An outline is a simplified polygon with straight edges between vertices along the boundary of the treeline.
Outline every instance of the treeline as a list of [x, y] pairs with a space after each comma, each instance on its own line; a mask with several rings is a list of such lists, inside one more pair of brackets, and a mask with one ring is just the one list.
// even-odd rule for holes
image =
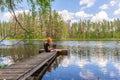
[[55, 39], [80, 39], [84, 40], [91, 39], [89, 40], [96, 39], [120, 39], [120, 20], [118, 19], [117, 19], [113, 21], [108, 21], [104, 20], [103, 22], [92, 22], [89, 20], [81, 20], [78, 22], [72, 23], [69, 21], [64, 21], [60, 15], [55, 11], [49, 11], [46, 13], [42, 14], [38, 13], [34, 14], [30, 13], [31, 12], [20, 14], [17, 17], [17, 18], [19, 22], [20, 23], [16, 22], [15, 18], [11, 18], [9, 22], [0, 22], [0, 39], [2, 39], [6, 37], [7, 35], [8, 39], [42, 39], [48, 37], [46, 36], [50, 36]]
[[77, 23], [73, 23], [71, 28], [70, 29], [70, 34], [68, 35], [72, 36], [69, 38], [73, 38], [86, 39], [120, 39], [120, 20], [118, 19], [117, 19], [113, 21], [108, 21], [104, 20], [101, 22], [92, 22], [88, 20], [89, 21], [80, 21]]
[[[63, 20], [58, 14], [58, 13], [54, 11], [49, 13], [43, 14], [39, 14], [38, 12], [38, 15], [33, 16], [33, 14], [29, 13], [31, 12], [27, 13], [19, 14], [17, 17], [18, 20], [20, 24], [18, 24], [14, 18], [11, 18], [9, 22], [1, 22], [0, 25], [0, 38], [3, 38], [8, 35], [10, 39], [42, 39], [48, 36], [50, 36], [56, 39], [58, 38], [61, 39], [59, 38], [64, 38], [66, 35], [67, 34], [65, 22]], [[20, 26], [21, 24], [22, 26], [22, 27]]]

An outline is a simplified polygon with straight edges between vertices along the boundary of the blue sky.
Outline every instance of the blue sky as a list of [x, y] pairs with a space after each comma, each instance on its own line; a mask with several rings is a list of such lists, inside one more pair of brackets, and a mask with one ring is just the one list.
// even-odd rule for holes
[[[120, 0], [56, 0], [50, 5], [52, 5], [52, 9], [57, 11], [63, 18], [65, 21], [70, 20], [72, 21], [70, 22], [76, 22], [80, 20], [80, 19], [83, 20], [88, 20], [88, 19], [94, 22], [97, 21], [102, 21], [104, 19], [110, 21], [115, 20], [113, 19], [119, 18], [120, 20]], [[3, 20], [9, 20], [10, 16], [10, 13], [8, 12], [3, 12], [5, 13], [0, 13], [0, 19]], [[16, 11], [17, 15], [20, 11], [22, 14], [22, 10], [18, 10]], [[26, 7], [24, 8], [26, 9], [23, 8], [25, 7], [21, 8], [23, 9], [27, 11], [28, 11]]]
[[118, 18], [120, 19], [120, 0], [55, 0], [52, 4], [52, 9], [58, 11], [58, 13], [62, 15], [62, 16], [65, 20], [69, 20], [69, 19], [74, 22], [75, 21], [79, 21], [81, 19], [88, 19], [92, 21], [102, 21], [103, 19], [111, 21], [112, 20]]

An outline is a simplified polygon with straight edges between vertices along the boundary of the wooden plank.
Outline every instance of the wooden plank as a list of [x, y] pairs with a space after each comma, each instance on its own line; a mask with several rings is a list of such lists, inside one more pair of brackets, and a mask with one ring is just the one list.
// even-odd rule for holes
[[3, 79], [12, 80], [24, 80], [28, 78], [30, 76], [40, 68], [44, 65], [50, 60], [54, 57], [57, 56], [57, 52], [47, 52], [49, 53], [44, 52], [40, 54], [30, 58], [31, 59], [27, 59], [23, 61], [17, 63], [7, 67], [4, 69], [0, 69], [0, 80], [2, 79], [3, 80]]
[[28, 69], [34, 67], [31, 65], [15, 65], [8, 68], [9, 69]]
[[[0, 73], [2, 71], [11, 71], [9, 70], [13, 71], [17, 70], [15, 71], [21, 71], [21, 70], [21, 69], [12, 69], [6, 68], [2, 68], [4, 69], [0, 69]], [[27, 69], [22, 69], [22, 70], [25, 70]]]
[[24, 80], [34, 73], [36, 71], [41, 67], [48, 61], [53, 57], [56, 56], [55, 52], [53, 52], [49, 54], [48, 52], [49, 56], [50, 54], [49, 58], [46, 58], [43, 62], [36, 66], [28, 72], [19, 77], [18, 80]]
[[49, 61], [46, 66], [43, 67], [41, 71], [41, 73], [40, 71], [36, 78], [37, 80], [41, 80], [42, 77], [47, 70], [49, 66], [50, 68], [50, 66], [57, 56], [57, 53], [56, 56], [55, 56], [51, 59]]
[[20, 74], [26, 72], [24, 70], [16, 71], [18, 70], [13, 71], [9, 70], [10, 71], [4, 71], [0, 72], [0, 74]]
[[30, 69], [7, 69], [9, 68], [1, 70], [0, 71], [0, 80], [2, 79], [13, 80], [17, 80], [17, 78], [20, 78], [18, 77], [29, 70]]
[[61, 49], [63, 50], [59, 49], [58, 50], [57, 54], [60, 55], [68, 55], [68, 50], [66, 49]]
[[16, 80], [17, 78], [17, 76], [15, 74], [14, 76], [12, 75], [13, 76], [9, 75], [9, 76], [4, 75], [0, 75], [0, 80]]
[[[21, 76], [23, 76], [23, 78], [18, 80], [23, 80], [33, 74], [33, 70], [35, 72], [38, 68], [37, 69], [35, 67], [38, 67], [39, 66], [40, 69], [40, 65], [42, 66], [43, 65], [46, 63], [46, 61], [48, 61], [50, 56], [52, 58], [52, 56], [54, 56], [55, 54], [54, 53], [45, 53], [45, 54], [40, 54], [41, 56], [38, 55], [37, 58], [32, 58], [32, 60], [30, 59], [31, 61], [35, 63], [38, 63], [34, 65], [24, 65], [27, 62], [28, 63], [29, 61], [26, 61], [22, 63], [19, 62], [20, 63], [15, 64], [8, 67], [6, 68], [10, 70], [14, 69], [15, 70], [15, 69], [21, 69], [21, 70], [24, 69], [26, 71], [20, 74], [16, 74], [13, 72], [12, 71], [9, 71], [9, 72], [2, 74], [2, 76], [4, 76], [4, 78], [6, 78], [7, 79], [7, 76], [9, 79], [15, 79], [16, 78], [16, 79], [20, 78]], [[41, 57], [43, 58], [41, 59]], [[26, 75], [28, 75], [27, 77]], [[20, 73], [20, 72], [17, 72]], [[28, 70], [28, 69], [30, 69]], [[10, 74], [12, 74], [10, 75]], [[14, 76], [12, 77], [12, 76]], [[0, 78], [1, 79], [1, 77]], [[32, 61], [33, 60], [33, 61]], [[26, 70], [25, 69], [26, 69]], [[16, 77], [15, 76], [16, 76]], [[3, 78], [3, 77], [2, 77]], [[15, 78], [14, 77], [15, 77]]]
[[[56, 50], [58, 55], [68, 55], [68, 50], [66, 49], [54, 49]], [[44, 49], [40, 49], [39, 52], [40, 53], [45, 52]]]

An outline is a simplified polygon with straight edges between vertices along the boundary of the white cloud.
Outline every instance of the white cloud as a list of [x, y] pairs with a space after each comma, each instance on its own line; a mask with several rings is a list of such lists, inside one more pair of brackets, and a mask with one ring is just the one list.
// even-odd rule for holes
[[70, 12], [67, 11], [69, 10], [64, 10], [62, 11], [57, 12], [62, 16], [62, 17], [65, 21], [70, 20], [74, 18], [74, 13]]
[[22, 14], [25, 12], [27, 14], [31, 11], [27, 10], [21, 10], [19, 11], [15, 11], [16, 16], [17, 15]]
[[[113, 10], [114, 8], [119, 6], [120, 5], [118, 0], [112, 0], [107, 4], [103, 4], [103, 5], [99, 7], [99, 9], [103, 10], [110, 9], [108, 10]], [[120, 12], [118, 8], [115, 12], [114, 10], [114, 15], [118, 15]], [[117, 4], [117, 5], [116, 6], [116, 4]]]
[[60, 11], [58, 12], [65, 21], [66, 21], [70, 20], [71, 22], [72, 23], [77, 22], [81, 19], [85, 19], [93, 16], [94, 15], [86, 13], [83, 11], [76, 12], [74, 13], [70, 12], [67, 10], [62, 10], [64, 11]]
[[[12, 17], [13, 13], [7, 12], [4, 13], [2, 19], [3, 17], [2, 21], [10, 21], [8, 20]], [[21, 10], [19, 11], [15, 11], [16, 16], [18, 16], [18, 15], [23, 13], [24, 11], [26, 14], [29, 13], [29, 10], [23, 10], [25, 11]]]
[[99, 7], [99, 8], [103, 10], [108, 9], [108, 5], [106, 4], [103, 5]]
[[120, 15], [120, 8], [114, 11], [114, 15]]
[[93, 22], [97, 22], [105, 20], [109, 21], [113, 21], [114, 19], [109, 18], [107, 13], [105, 11], [101, 11], [97, 13], [97, 14], [93, 16], [94, 15], [86, 13], [83, 11], [76, 12], [74, 13], [68, 11], [68, 10], [65, 10], [57, 12], [60, 14], [65, 21], [70, 20], [71, 20], [72, 24], [73, 22], [77, 22], [81, 19], [82, 20], [86, 19], [91, 18], [92, 23]]
[[77, 18], [81, 18], [82, 19], [87, 18], [93, 16], [93, 15], [85, 13], [84, 11], [79, 11], [81, 12], [76, 12], [75, 15]]
[[79, 22], [79, 19], [73, 19], [72, 18], [71, 23]]
[[114, 72], [112, 72], [114, 71], [110, 72], [110, 77], [115, 77], [116, 76]]
[[84, 9], [88, 8], [92, 6], [93, 6], [96, 0], [80, 0], [80, 5], [87, 5], [81, 9]]
[[116, 1], [110, 1], [110, 5], [113, 6], [116, 4]]
[[14, 62], [11, 56], [7, 56], [5, 57], [0, 57], [1, 60], [0, 64], [4, 64], [9, 65], [13, 64]]
[[86, 72], [81, 72], [79, 73], [80, 77], [81, 77], [86, 80], [93, 80], [97, 78], [95, 77], [94, 73], [89, 70], [86, 70]]
[[120, 76], [120, 63], [116, 63], [114, 64], [115, 68], [119, 71], [118, 72]]
[[112, 7], [116, 5], [117, 1], [112, 0], [112, 2], [111, 0], [108, 4], [104, 4], [98, 8], [102, 9], [100, 10], [105, 10], [111, 7], [109, 6], [113, 6]]
[[64, 67], [68, 67], [71, 63], [69, 59], [67, 58], [65, 58], [60, 65], [60, 66]]
[[77, 60], [75, 56], [73, 55], [69, 58], [66, 56], [61, 62], [59, 66], [66, 67], [67, 67], [74, 64]]
[[110, 21], [114, 20], [109, 18], [107, 13], [104, 11], [100, 11], [100, 12], [96, 14], [96, 15], [91, 18], [91, 21], [94, 22], [102, 21], [105, 20]]
[[9, 12], [7, 12], [3, 14], [3, 19], [1, 20], [5, 21], [9, 21], [10, 17], [11, 17], [11, 13]]
[[84, 60], [78, 60], [80, 61], [76, 61], [75, 64], [81, 68], [84, 68], [85, 65], [89, 63], [88, 61]]
[[120, 7], [120, 2], [118, 6]]

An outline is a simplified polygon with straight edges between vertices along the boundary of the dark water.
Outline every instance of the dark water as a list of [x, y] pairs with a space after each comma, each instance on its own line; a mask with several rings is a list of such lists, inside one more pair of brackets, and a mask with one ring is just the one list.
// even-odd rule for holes
[[[120, 80], [120, 41], [56, 41], [55, 43], [57, 44], [57, 48], [64, 48], [69, 50], [69, 54], [66, 56], [61, 56], [57, 57], [57, 58], [43, 77], [42, 80]], [[5, 64], [9, 65], [18, 61], [22, 59], [28, 58], [37, 54], [38, 54], [39, 49], [43, 47], [41, 41], [34, 41], [34, 45], [23, 45], [23, 41], [22, 43], [21, 41], [19, 45], [9, 46], [16, 43], [15, 41], [8, 41], [4, 44], [10, 44], [7, 46], [0, 46], [0, 56], [1, 54], [0, 61], [0, 65]]]

